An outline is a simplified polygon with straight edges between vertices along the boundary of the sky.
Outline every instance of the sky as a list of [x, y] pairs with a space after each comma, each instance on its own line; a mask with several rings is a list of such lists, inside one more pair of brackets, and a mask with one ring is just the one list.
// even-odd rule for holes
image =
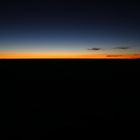
[[133, 0], [132, 2], [115, 0], [114, 1], [104, 0], [105, 1], [97, 0], [56, 0], [27, 0], [1, 0], [0, 3], [0, 59], [7, 58], [140, 58], [140, 3]]

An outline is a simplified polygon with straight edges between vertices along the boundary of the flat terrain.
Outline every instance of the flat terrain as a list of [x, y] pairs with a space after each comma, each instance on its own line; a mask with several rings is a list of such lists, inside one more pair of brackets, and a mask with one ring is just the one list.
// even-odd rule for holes
[[140, 110], [139, 93], [140, 65], [140, 60], [78, 60], [70, 59], [66, 60], [62, 59], [57, 60], [53, 59], [42, 59], [38, 60], [34, 59], [30, 60], [0, 60], [0, 68], [1, 74], [2, 88], [1, 93], [4, 97], [2, 107], [3, 105], [4, 117], [6, 120], [5, 127], [14, 128], [26, 125], [30, 128], [39, 129], [39, 128], [52, 129], [52, 130], [62, 128], [92, 128], [96, 121], [107, 120], [140, 120]]

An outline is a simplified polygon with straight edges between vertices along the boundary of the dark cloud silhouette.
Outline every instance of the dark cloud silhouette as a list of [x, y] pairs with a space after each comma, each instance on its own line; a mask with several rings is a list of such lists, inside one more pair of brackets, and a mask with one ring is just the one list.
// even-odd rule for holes
[[123, 55], [108, 55], [105, 57], [121, 57], [125, 55]]
[[140, 56], [140, 54], [132, 54], [135, 56]]
[[126, 50], [131, 48], [127, 46], [126, 46], [119, 46], [121, 47], [116, 47], [112, 49], [117, 49]]
[[101, 48], [91, 48], [87, 50], [96, 51], [101, 50]]
[[140, 54], [133, 54], [133, 57], [139, 59], [140, 59]]
[[140, 54], [130, 54], [126, 55], [116, 54], [113, 55], [109, 54], [111, 55], [106, 55], [106, 57], [115, 57], [113, 58], [117, 57], [115, 58], [119, 57], [123, 57], [126, 58], [124, 57], [129, 58], [140, 58]]

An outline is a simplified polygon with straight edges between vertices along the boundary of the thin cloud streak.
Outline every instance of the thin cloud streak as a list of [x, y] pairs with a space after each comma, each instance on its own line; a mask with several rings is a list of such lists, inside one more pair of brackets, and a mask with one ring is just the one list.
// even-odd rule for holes
[[127, 46], [122, 46], [113, 48], [114, 49], [127, 50], [131, 48]]
[[87, 49], [93, 51], [98, 51], [102, 49], [100, 48], [89, 48], [91, 49]]

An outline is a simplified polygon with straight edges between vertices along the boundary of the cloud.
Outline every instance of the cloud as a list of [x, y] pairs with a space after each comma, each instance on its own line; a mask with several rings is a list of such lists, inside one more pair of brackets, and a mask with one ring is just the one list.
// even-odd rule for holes
[[108, 55], [105, 57], [123, 57], [125, 55]]
[[130, 49], [130, 47], [126, 46], [119, 46], [121, 47], [116, 47], [112, 49], [116, 49], [125, 50]]
[[124, 55], [120, 54], [112, 54], [114, 55], [110, 54], [108, 55], [106, 55], [106, 57], [111, 58], [140, 58], [140, 54], [128, 54]]
[[135, 56], [140, 56], [140, 54], [132, 54]]
[[101, 48], [91, 48], [87, 50], [96, 51], [101, 50]]
[[134, 59], [135, 58], [139, 58], [140, 60], [140, 54], [133, 54]]

